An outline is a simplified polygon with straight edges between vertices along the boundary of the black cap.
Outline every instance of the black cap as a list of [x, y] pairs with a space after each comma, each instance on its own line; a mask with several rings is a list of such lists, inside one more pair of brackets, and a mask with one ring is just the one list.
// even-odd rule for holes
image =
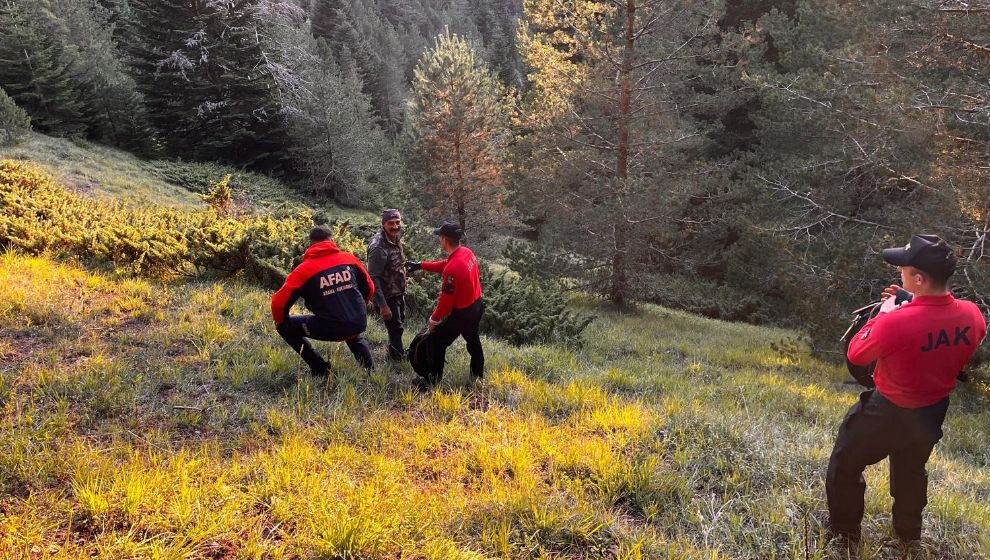
[[956, 257], [952, 250], [946, 242], [936, 235], [914, 235], [906, 246], [902, 248], [891, 248], [882, 250], [882, 257], [887, 263], [898, 266], [911, 266], [929, 274], [942, 281], [946, 280], [955, 272], [956, 264]]
[[452, 239], [455, 241], [459, 241], [463, 235], [463, 230], [459, 224], [454, 222], [445, 222], [439, 227], [434, 230], [434, 235], [441, 235]]
[[400, 211], [397, 209], [388, 209], [383, 211], [382, 216], [382, 224], [395, 219], [400, 219]]
[[324, 225], [320, 225], [313, 228], [309, 235], [309, 240], [312, 242], [320, 242], [328, 240], [332, 238], [332, 230], [328, 227]]

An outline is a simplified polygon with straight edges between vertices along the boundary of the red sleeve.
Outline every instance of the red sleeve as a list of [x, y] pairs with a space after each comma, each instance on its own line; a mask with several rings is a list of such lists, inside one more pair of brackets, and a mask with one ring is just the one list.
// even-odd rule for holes
[[[439, 322], [450, 314], [453, 308], [455, 299], [454, 294], [459, 285], [464, 282], [462, 275], [455, 274], [459, 269], [455, 266], [445, 268], [442, 275], [441, 290], [438, 302], [431, 316], [431, 320], [435, 322]], [[464, 290], [464, 287], [459, 288]]]
[[295, 291], [304, 284], [305, 279], [298, 267], [289, 274], [281, 288], [273, 295], [271, 303], [271, 310], [273, 319], [276, 324], [280, 324], [285, 320], [287, 311], [298, 296], [293, 295]]
[[427, 261], [421, 262], [421, 266], [423, 270], [430, 272], [439, 273], [443, 272], [447, 265], [450, 259], [445, 259], [441, 261]]
[[366, 306], [372, 299], [375, 292], [375, 285], [370, 275], [367, 270], [356, 257], [352, 259], [354, 264], [362, 274], [364, 279], [363, 285], [367, 288], [361, 290], [365, 300]]
[[880, 314], [867, 322], [859, 332], [851, 339], [847, 352], [847, 357], [854, 365], [867, 365], [894, 352], [903, 341], [898, 337], [896, 326], [898, 317], [894, 316], [894, 312]]

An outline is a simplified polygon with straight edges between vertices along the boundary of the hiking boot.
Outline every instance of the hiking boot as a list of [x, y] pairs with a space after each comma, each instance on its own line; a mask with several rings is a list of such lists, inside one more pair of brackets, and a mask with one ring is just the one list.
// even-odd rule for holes
[[829, 542], [829, 547], [842, 555], [841, 558], [858, 558], [861, 546], [861, 534], [849, 532], [837, 532], [830, 529], [826, 534], [826, 538]]
[[418, 389], [421, 393], [425, 393], [430, 391], [436, 387], [436, 383], [421, 377], [417, 377], [413, 379], [413, 386]]
[[908, 539], [896, 538], [884, 542], [881, 549], [885, 557], [892, 557], [905, 560], [914, 559], [919, 559], [924, 557], [924, 547], [919, 539]]

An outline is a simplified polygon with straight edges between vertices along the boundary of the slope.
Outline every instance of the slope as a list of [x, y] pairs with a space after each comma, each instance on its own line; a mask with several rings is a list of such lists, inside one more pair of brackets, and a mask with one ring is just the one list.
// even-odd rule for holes
[[[786, 331], [716, 322], [651, 306], [623, 315], [585, 299], [574, 303], [598, 314], [582, 348], [514, 347], [486, 339], [490, 375], [476, 386], [469, 383], [464, 346], [455, 346], [444, 385], [423, 396], [411, 389], [409, 369], [378, 368], [370, 377], [357, 369], [346, 351], [326, 343], [334, 373], [330, 381], [306, 377], [299, 361], [274, 336], [267, 311], [269, 293], [239, 282], [125, 280], [42, 258], [0, 255], [0, 449], [0, 558], [86, 558], [839, 558], [822, 540], [824, 510], [822, 477], [836, 424], [856, 396], [840, 369], [816, 360]], [[956, 398], [932, 467], [925, 551], [932, 558], [976, 558], [990, 555], [990, 445], [986, 395], [965, 386]], [[894, 557], [878, 551], [889, 530], [886, 466], [870, 469], [865, 558]], [[381, 363], [386, 335], [374, 320], [368, 335]]]

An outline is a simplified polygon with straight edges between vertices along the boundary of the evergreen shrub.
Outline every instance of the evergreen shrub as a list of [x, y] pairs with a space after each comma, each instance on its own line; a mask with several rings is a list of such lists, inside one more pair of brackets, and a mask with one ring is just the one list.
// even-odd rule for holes
[[13, 144], [19, 141], [30, 130], [31, 120], [26, 111], [16, 105], [13, 99], [0, 86], [0, 146]]
[[482, 322], [482, 332], [506, 339], [516, 345], [532, 343], [578, 344], [585, 329], [595, 317], [570, 310], [562, 286], [557, 282], [540, 280], [519, 275], [507, 270], [495, 272], [483, 263], [481, 267], [486, 309]]
[[[314, 224], [308, 212], [288, 211], [261, 214], [221, 212], [215, 207], [192, 211], [160, 207], [133, 206], [116, 200], [97, 200], [69, 192], [36, 165], [12, 160], [0, 160], [0, 246], [33, 254], [51, 252], [109, 264], [122, 274], [158, 277], [211, 272], [224, 274], [245, 273], [253, 280], [270, 287], [277, 287], [305, 249], [308, 230]], [[344, 250], [361, 250], [363, 243], [339, 226], [335, 233]]]
[[[481, 260], [480, 271], [485, 311], [481, 325], [482, 333], [501, 338], [517, 345], [546, 343], [561, 344], [576, 344], [580, 342], [582, 333], [595, 317], [570, 310], [564, 288], [559, 281], [519, 274], [515, 270], [494, 267]], [[440, 275], [418, 272], [409, 275], [406, 298], [408, 313], [411, 317], [428, 315], [433, 309], [439, 295]], [[408, 260], [419, 260], [422, 255], [427, 254], [427, 261], [436, 257], [422, 249], [426, 244], [422, 236], [408, 236], [419, 241], [405, 244]]]
[[636, 288], [637, 292], [643, 294], [643, 299], [671, 308], [684, 310], [711, 318], [735, 321], [743, 321], [757, 324], [769, 322], [772, 318], [772, 311], [759, 293], [749, 293], [725, 284], [719, 284], [697, 277], [690, 277], [678, 274], [655, 274], [641, 276], [638, 280]]
[[216, 185], [217, 177], [231, 176], [228, 185], [233, 195], [238, 199], [246, 199], [256, 206], [270, 206], [298, 202], [293, 197], [287, 196], [285, 187], [280, 181], [263, 174], [240, 170], [233, 166], [212, 162], [195, 162], [158, 159], [144, 162], [143, 166], [151, 175], [168, 183], [178, 185], [201, 195], [207, 195]]

